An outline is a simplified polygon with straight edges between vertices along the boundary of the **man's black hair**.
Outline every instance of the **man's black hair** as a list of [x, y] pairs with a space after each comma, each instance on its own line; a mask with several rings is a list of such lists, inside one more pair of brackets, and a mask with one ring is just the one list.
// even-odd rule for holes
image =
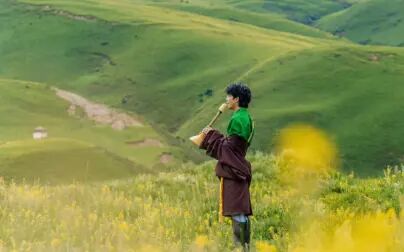
[[228, 95], [232, 95], [235, 98], [239, 97], [239, 106], [241, 107], [248, 108], [248, 106], [251, 100], [251, 92], [248, 86], [243, 83], [239, 82], [231, 84], [226, 88], [226, 92]]

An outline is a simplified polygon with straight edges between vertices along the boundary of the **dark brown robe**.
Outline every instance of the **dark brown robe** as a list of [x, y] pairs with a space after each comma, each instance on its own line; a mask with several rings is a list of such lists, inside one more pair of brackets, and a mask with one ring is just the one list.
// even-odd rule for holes
[[223, 216], [230, 216], [238, 214], [252, 215], [252, 211], [249, 188], [252, 179], [251, 166], [250, 162], [245, 159], [246, 154], [248, 147], [247, 141], [243, 138], [236, 135], [229, 136], [225, 136], [216, 130], [210, 130], [207, 134], [200, 147], [200, 149], [206, 150], [206, 154], [218, 160], [215, 170], [218, 179], [223, 178], [222, 201], [223, 209]]

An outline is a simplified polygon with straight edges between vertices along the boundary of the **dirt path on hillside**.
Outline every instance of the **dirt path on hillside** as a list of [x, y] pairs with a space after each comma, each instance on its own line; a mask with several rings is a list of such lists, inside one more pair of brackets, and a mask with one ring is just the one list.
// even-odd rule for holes
[[103, 104], [96, 103], [89, 100], [74, 93], [59, 89], [54, 88], [57, 96], [67, 101], [71, 104], [67, 111], [71, 115], [76, 115], [76, 110], [79, 106], [85, 113], [88, 118], [100, 124], [109, 125], [116, 130], [122, 130], [128, 127], [142, 127], [144, 126], [138, 119], [133, 116], [126, 113], [114, 110]]

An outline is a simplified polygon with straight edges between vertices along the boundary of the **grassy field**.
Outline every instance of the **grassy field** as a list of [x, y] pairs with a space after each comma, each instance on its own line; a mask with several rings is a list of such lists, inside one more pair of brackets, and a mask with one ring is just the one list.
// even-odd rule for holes
[[[212, 161], [199, 166], [187, 165], [180, 166], [173, 172], [167, 172], [151, 175], [141, 175], [125, 180], [118, 180], [105, 183], [81, 183], [53, 186], [18, 184], [0, 180], [0, 212], [2, 221], [0, 227], [0, 246], [2, 250], [35, 251], [196, 251], [232, 251], [231, 222], [227, 219], [223, 222], [218, 222], [218, 180], [213, 176]], [[258, 154], [249, 156], [253, 166], [254, 177], [251, 189], [254, 215], [251, 220], [252, 224], [252, 251], [330, 251], [365, 252], [373, 250], [399, 252], [404, 247], [403, 221], [397, 217], [401, 211], [400, 202], [404, 191], [402, 170], [388, 171], [383, 178], [364, 180], [335, 173], [312, 180], [315, 186], [310, 189], [304, 184], [287, 183], [282, 179], [289, 168], [280, 166], [276, 157]]]
[[164, 4], [168, 3], [172, 5], [187, 8], [191, 6], [195, 6], [209, 8], [221, 8], [241, 10], [256, 13], [268, 14], [269, 13], [277, 13], [289, 19], [303, 23], [309, 24], [323, 16], [340, 10], [348, 7], [352, 4], [358, 2], [358, 0], [344, 0], [340, 1], [318, 0], [309, 0], [305, 1], [297, 0], [268, 0], [264, 1], [246, 0], [234, 0], [202, 1], [180, 1], [166, 0], [152, 1], [138, 0], [135, 2], [142, 3]]
[[404, 52], [393, 50], [371, 50], [355, 47], [343, 47], [327, 49], [312, 49], [282, 57], [265, 65], [255, 73], [246, 78], [257, 94], [252, 108], [261, 136], [255, 140], [258, 146], [265, 146], [268, 150], [272, 148], [279, 130], [294, 122], [306, 122], [326, 130], [333, 138], [339, 147], [342, 160], [342, 167], [348, 171], [352, 169], [363, 175], [380, 172], [380, 168], [388, 164], [395, 164], [402, 162], [401, 140], [397, 139], [404, 124], [393, 115], [402, 114], [404, 108], [401, 103], [403, 91], [400, 83], [403, 76]]
[[355, 4], [364, 0], [343, 0], [339, 1], [319, 0], [309, 0], [305, 1], [297, 0], [268, 0], [264, 1], [244, 0], [240, 0], [236, 1], [232, 0], [214, 1], [191, 1], [187, 3], [180, 4], [176, 1], [165, 0], [161, 1], [144, 1], [138, 1], [138, 2], [169, 3], [179, 6], [200, 6], [214, 8], [222, 8], [224, 7], [228, 9], [230, 7], [235, 9], [264, 14], [273, 14], [275, 13], [283, 16], [291, 20], [306, 24], [310, 24], [322, 17], [350, 7]]
[[337, 35], [346, 37], [356, 42], [363, 44], [376, 44], [398, 46], [404, 46], [404, 37], [403, 33], [404, 25], [403, 21], [404, 11], [402, 7], [404, 3], [402, 0], [393, 0], [389, 1], [377, 0], [373, 0], [369, 1], [364, 1], [350, 8], [324, 17], [317, 22], [316, 26], [322, 29], [333, 33]]
[[[272, 29], [302, 34], [308, 36], [323, 36], [327, 34], [311, 29], [314, 27], [351, 40], [358, 43], [365, 44], [403, 46], [404, 40], [402, 33], [403, 25], [402, 21], [403, 17], [403, 12], [401, 7], [403, 4], [403, 0], [394, 0], [390, 1], [382, 0], [372, 0], [368, 1], [360, 0], [347, 0], [339, 1], [317, 0], [304, 1], [298, 0], [238, 1], [193, 1], [180, 4], [176, 1], [167, 1], [152, 1], [155, 4], [166, 4], [179, 9], [230, 20], [247, 23]], [[311, 27], [298, 25], [296, 23], [285, 21], [284, 18], [278, 19], [272, 14], [277, 14], [281, 16], [300, 23], [312, 25]], [[150, 3], [151, 1], [138, 1], [142, 3]]]
[[[337, 37], [342, 35], [360, 43], [399, 45], [399, 1], [360, 0], [338, 1], [314, 0], [245, 1], [237, 0], [163, 0], [159, 1], [131, 0], [0, 0], [0, 251], [233, 251], [230, 220], [218, 221], [219, 182], [214, 175], [214, 161], [196, 164], [205, 155], [187, 140], [207, 124], [225, 98], [224, 87], [232, 81], [245, 80], [254, 92], [250, 110], [256, 122], [256, 135], [247, 157], [252, 163], [253, 177], [250, 189], [253, 209], [252, 226], [252, 251], [264, 252], [401, 252], [404, 247], [403, 205], [404, 201], [404, 139], [402, 135], [404, 106], [404, 48], [372, 45], [363, 46]], [[117, 130], [88, 116], [85, 109], [78, 107], [74, 115], [69, 115], [71, 104], [56, 95], [55, 87], [75, 93], [115, 111], [127, 113], [143, 125]], [[38, 141], [32, 139], [33, 129], [44, 126], [49, 131], [49, 138]], [[285, 136], [285, 127], [302, 122], [306, 131]], [[231, 113], [225, 113], [215, 127], [224, 131]], [[319, 28], [335, 33], [344, 23], [344, 34], [333, 34], [303, 24], [316, 22]], [[317, 164], [332, 164], [331, 169], [321, 170]], [[171, 163], [163, 164], [166, 156], [175, 158]], [[292, 147], [302, 145], [306, 147], [296, 151]], [[288, 142], [290, 135], [297, 141]]]
[[[147, 125], [129, 128], [119, 131], [113, 129], [108, 125], [100, 125], [87, 118], [84, 114], [78, 117], [69, 115], [67, 111], [69, 104], [60, 98], [56, 96], [55, 92], [45, 85], [37, 83], [6, 80], [0, 80], [0, 151], [1, 173], [3, 177], [20, 180], [24, 177], [28, 181], [39, 179], [45, 182], [70, 182], [74, 180], [85, 181], [105, 180], [117, 178], [122, 178], [144, 172], [150, 172], [150, 168], [160, 163], [159, 156], [165, 152], [176, 151], [168, 145], [162, 146], [136, 146], [127, 144], [128, 141], [137, 142], [148, 138], [158, 140], [165, 144], [165, 139]], [[34, 129], [39, 126], [43, 126], [48, 130], [49, 138], [42, 141], [33, 141], [32, 136]]]
[[204, 5], [193, 4], [193, 5], [186, 4], [166, 3], [158, 3], [160, 4], [153, 3], [153, 5], [161, 6], [183, 11], [212, 17], [227, 20], [231, 22], [235, 22], [249, 24], [256, 26], [274, 30], [298, 34], [306, 36], [322, 38], [331, 38], [332, 36], [328, 33], [309, 26], [288, 20], [283, 16], [277, 13], [253, 11], [236, 6], [220, 4]]
[[[223, 100], [223, 89], [229, 83], [236, 80], [248, 81], [255, 94], [251, 110], [257, 122], [258, 131], [252, 148], [256, 150], [271, 151], [278, 131], [289, 123], [302, 122], [322, 127], [334, 137], [341, 150], [343, 168], [347, 171], [353, 170], [361, 174], [380, 174], [383, 166], [401, 162], [404, 145], [399, 133], [404, 121], [395, 115], [402, 113], [400, 80], [404, 74], [402, 49], [382, 47], [361, 47], [343, 40], [337, 40], [310, 28], [301, 30], [306, 36], [289, 33], [302, 25], [276, 17], [289, 25], [272, 28], [259, 24], [257, 17], [271, 20], [276, 16], [257, 14], [250, 10], [246, 16], [240, 14], [248, 11], [235, 5], [223, 10], [229, 4], [223, 1], [212, 7], [206, 4], [196, 4], [186, 7], [182, 4], [132, 2], [128, 1], [102, 1], [97, 6], [92, 2], [42, 1], [23, 1], [36, 4], [29, 8], [23, 3], [3, 2], [2, 24], [11, 24], [2, 28], [0, 33], [3, 56], [0, 60], [0, 76], [37, 81], [71, 90], [97, 101], [142, 115], [159, 132], [169, 132], [181, 139], [186, 147], [188, 136], [196, 134], [212, 117], [217, 107]], [[229, 23], [227, 15], [233, 14], [237, 17], [243, 16], [243, 20]], [[217, 126], [223, 130], [229, 115], [225, 115]]]
[[263, 8], [268, 11], [280, 13], [286, 15], [290, 19], [300, 22], [308, 24], [312, 23], [321, 17], [334, 12], [338, 11], [347, 7], [350, 5], [349, 1], [339, 1], [317, 0], [302, 1], [298, 0], [283, 0], [281, 1], [272, 0], [268, 1], [264, 1]]

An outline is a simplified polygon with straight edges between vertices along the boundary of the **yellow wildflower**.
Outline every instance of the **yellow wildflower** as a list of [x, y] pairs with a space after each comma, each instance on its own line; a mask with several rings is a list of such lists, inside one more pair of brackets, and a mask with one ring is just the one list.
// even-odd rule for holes
[[272, 245], [267, 242], [263, 241], [257, 241], [256, 244], [256, 248], [258, 252], [275, 252], [277, 251], [276, 247]]

